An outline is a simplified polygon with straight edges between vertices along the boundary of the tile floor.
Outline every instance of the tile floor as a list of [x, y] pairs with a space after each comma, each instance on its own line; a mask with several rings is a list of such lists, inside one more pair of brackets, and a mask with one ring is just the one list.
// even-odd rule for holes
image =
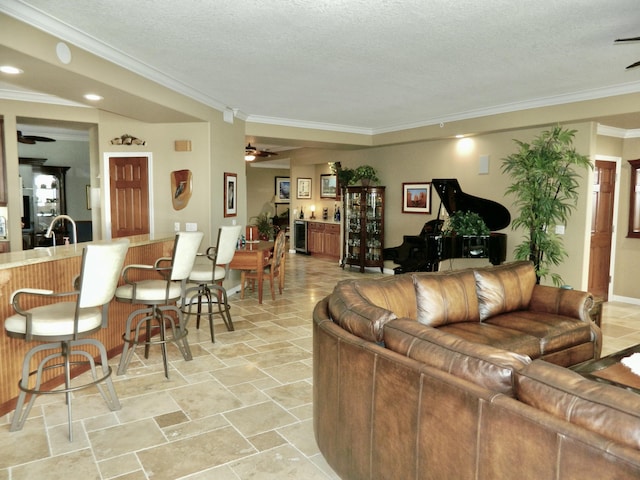
[[[315, 444], [312, 425], [312, 361], [311, 318], [313, 306], [341, 279], [360, 276], [357, 270], [341, 270], [336, 263], [291, 253], [287, 260], [286, 293], [272, 301], [267, 293], [263, 305], [258, 305], [255, 292], [240, 301], [238, 293], [230, 296], [235, 332], [227, 332], [222, 323], [216, 326], [216, 344], [211, 343], [206, 324], [197, 331], [191, 319], [189, 339], [194, 359], [186, 363], [175, 349], [170, 349], [170, 380], [164, 378], [158, 347], [153, 348], [150, 360], [135, 356], [125, 376], [113, 376], [122, 407], [118, 412], [111, 412], [93, 389], [77, 392], [73, 403], [74, 421], [74, 442], [68, 442], [66, 408], [60, 395], [40, 397], [22, 431], [9, 433], [10, 414], [0, 419], [0, 480], [77, 478], [133, 480], [190, 479], [244, 480], [249, 479], [338, 479], [320, 455]], [[640, 307], [621, 303], [606, 303], [603, 312], [604, 355], [640, 342]], [[376, 272], [364, 274], [370, 279], [380, 275]], [[119, 357], [111, 360], [115, 370]]]

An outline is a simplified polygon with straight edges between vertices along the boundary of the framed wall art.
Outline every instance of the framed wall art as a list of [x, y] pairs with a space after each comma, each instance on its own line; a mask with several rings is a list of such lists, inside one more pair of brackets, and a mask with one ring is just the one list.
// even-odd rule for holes
[[290, 177], [281, 177], [275, 176], [275, 195], [277, 203], [286, 203], [290, 202]]
[[338, 189], [337, 184], [337, 176], [330, 174], [321, 174], [320, 183], [320, 198], [337, 198]]
[[224, 175], [224, 217], [233, 217], [237, 215], [237, 174], [225, 172]]
[[312, 179], [310, 178], [297, 178], [297, 192], [296, 199], [312, 199], [311, 195]]
[[431, 213], [431, 182], [423, 182], [421, 183], [403, 183], [402, 194], [402, 213], [410, 213], [427, 214]]

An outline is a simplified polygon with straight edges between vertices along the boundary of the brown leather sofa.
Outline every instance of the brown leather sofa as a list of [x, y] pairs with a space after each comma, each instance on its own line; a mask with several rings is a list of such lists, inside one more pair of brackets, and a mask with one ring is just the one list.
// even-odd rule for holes
[[[339, 283], [332, 294], [317, 304], [313, 317], [314, 428], [318, 447], [331, 467], [345, 480], [376, 479], [615, 479], [640, 478], [640, 396], [617, 387], [592, 382], [563, 366], [583, 361], [589, 344], [592, 358], [599, 356], [601, 334], [588, 315], [590, 296], [582, 292], [544, 287], [527, 284], [530, 265], [516, 263], [504, 266], [445, 274], [403, 274], [379, 280], [351, 280]], [[468, 305], [475, 305], [467, 283], [469, 272], [474, 276], [478, 313]], [[584, 322], [591, 333], [588, 341], [574, 322]], [[530, 337], [538, 338], [537, 354]]]

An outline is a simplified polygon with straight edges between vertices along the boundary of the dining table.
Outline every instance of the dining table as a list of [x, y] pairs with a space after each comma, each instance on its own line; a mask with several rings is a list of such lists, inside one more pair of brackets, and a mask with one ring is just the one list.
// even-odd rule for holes
[[233, 258], [229, 265], [229, 269], [252, 271], [257, 271], [258, 295], [258, 302], [262, 305], [263, 289], [263, 281], [264, 269], [269, 263], [273, 255], [274, 241], [261, 241], [247, 242], [243, 245], [237, 248]]

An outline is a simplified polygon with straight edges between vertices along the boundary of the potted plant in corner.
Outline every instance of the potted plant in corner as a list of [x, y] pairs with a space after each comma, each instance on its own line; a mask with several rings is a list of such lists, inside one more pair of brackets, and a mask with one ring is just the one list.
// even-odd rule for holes
[[372, 166], [368, 165], [362, 165], [355, 168], [353, 180], [355, 182], [360, 181], [363, 186], [367, 186], [371, 184], [377, 184], [379, 181], [376, 170]]
[[339, 188], [345, 188], [351, 184], [354, 177], [355, 171], [349, 168], [343, 168], [340, 162], [335, 162], [331, 164], [331, 172], [336, 175]]
[[563, 128], [558, 125], [551, 129], [544, 131], [530, 143], [514, 140], [520, 150], [503, 159], [502, 172], [511, 176], [513, 182], [505, 192], [515, 196], [514, 205], [519, 208], [519, 214], [512, 222], [512, 229], [523, 228], [525, 233], [523, 242], [515, 248], [514, 255], [517, 260], [531, 260], [534, 264], [538, 281], [550, 274], [554, 285], [562, 285], [561, 275], [549, 272], [551, 267], [559, 265], [567, 256], [562, 238], [554, 233], [555, 225], [565, 225], [572, 211], [576, 208], [578, 195], [579, 177], [574, 168], [592, 168], [592, 164], [588, 157], [577, 153], [573, 145], [573, 141], [576, 131]]
[[268, 241], [271, 237], [273, 227], [268, 212], [261, 212], [260, 214], [254, 217], [255, 221], [255, 225], [257, 226], [258, 230], [259, 239], [261, 240]]

